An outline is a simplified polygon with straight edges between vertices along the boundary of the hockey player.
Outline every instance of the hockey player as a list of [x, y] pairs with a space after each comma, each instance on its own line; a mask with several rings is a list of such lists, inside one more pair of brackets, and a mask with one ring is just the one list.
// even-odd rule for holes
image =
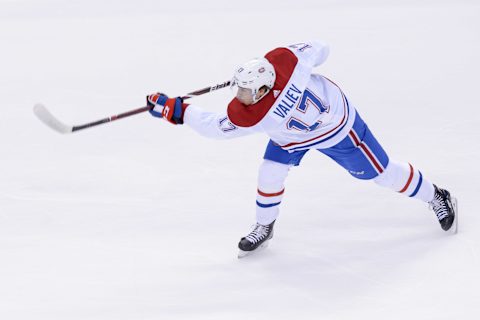
[[180, 97], [172, 98], [160, 93], [146, 96], [152, 115], [166, 120], [173, 124], [186, 124], [202, 135], [212, 138], [233, 138], [264, 131], [270, 138], [264, 156], [264, 160], [259, 169], [256, 203], [256, 223], [252, 231], [239, 241], [240, 257], [266, 245], [273, 235], [274, 224], [279, 214], [279, 208], [284, 192], [284, 182], [291, 167], [298, 166], [305, 153], [314, 148], [334, 160], [357, 179], [372, 180], [379, 185], [428, 203], [436, 215], [443, 230], [456, 233], [458, 219], [456, 199], [446, 190], [433, 185], [419, 170], [408, 163], [402, 163], [390, 159], [353, 105], [349, 101], [343, 91], [331, 80], [321, 75], [312, 73], [312, 69], [322, 64], [330, 52], [325, 44], [314, 41], [277, 48], [267, 53], [264, 58], [257, 58], [247, 62], [235, 71], [232, 84], [237, 91], [236, 96], [228, 105], [226, 112], [219, 114], [206, 111], [195, 105], [184, 104]]

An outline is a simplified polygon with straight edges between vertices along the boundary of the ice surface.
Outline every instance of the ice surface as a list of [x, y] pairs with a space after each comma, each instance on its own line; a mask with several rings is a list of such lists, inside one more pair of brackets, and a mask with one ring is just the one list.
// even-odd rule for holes
[[[480, 6], [478, 1], [261, 1], [118, 1], [0, 0], [0, 319], [453, 319], [478, 319], [480, 314], [479, 271], [480, 219], [478, 214], [479, 148], [480, 132], [478, 83], [480, 47]], [[145, 114], [65, 136], [52, 131], [34, 117], [31, 107], [39, 101], [66, 124], [80, 124], [144, 105], [144, 95], [159, 90], [175, 96], [229, 79], [236, 65], [275, 47], [317, 37], [331, 44], [331, 56], [317, 71], [335, 80], [346, 92], [392, 158], [413, 163], [431, 180], [458, 196], [461, 215], [458, 235], [446, 236], [425, 204], [393, 193], [368, 182], [356, 181], [327, 158], [311, 151], [300, 167], [291, 171], [274, 238], [262, 254], [238, 260], [236, 245], [254, 220], [257, 169], [268, 139], [260, 134], [231, 141], [209, 141], [185, 127], [175, 127]], [[222, 112], [232, 95], [227, 89], [191, 100], [206, 108]]]

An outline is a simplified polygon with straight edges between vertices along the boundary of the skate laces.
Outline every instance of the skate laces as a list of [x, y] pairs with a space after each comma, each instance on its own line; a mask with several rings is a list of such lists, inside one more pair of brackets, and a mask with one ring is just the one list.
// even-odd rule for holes
[[435, 213], [439, 221], [445, 218], [449, 215], [448, 205], [446, 202], [446, 197], [443, 196], [440, 191], [439, 192], [435, 192], [434, 199], [430, 202], [429, 203], [429, 208], [433, 210]]
[[266, 235], [267, 236], [269, 230], [269, 226], [265, 226], [258, 224], [256, 224], [254, 228], [250, 233], [250, 234], [245, 237], [250, 242], [255, 244], [256, 243], [263, 239]]

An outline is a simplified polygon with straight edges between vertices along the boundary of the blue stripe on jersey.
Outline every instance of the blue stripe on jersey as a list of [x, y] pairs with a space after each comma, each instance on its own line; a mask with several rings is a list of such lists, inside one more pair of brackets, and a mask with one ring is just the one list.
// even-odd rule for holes
[[288, 151], [299, 151], [304, 148], [308, 148], [315, 145], [322, 143], [334, 137], [339, 133], [342, 131], [342, 130], [346, 125], [348, 121], [348, 117], [347, 120], [343, 126], [334, 134], [331, 136], [319, 141], [313, 143], [308, 145], [297, 147], [292, 149], [288, 149]]
[[276, 206], [280, 204], [281, 202], [269, 204], [263, 204], [257, 201], [256, 200], [256, 204], [260, 207], [263, 208], [267, 208]]
[[422, 175], [420, 171], [418, 171], [419, 173], [419, 181], [415, 189], [411, 195], [408, 197], [414, 197], [417, 193], [419, 190], [422, 183], [423, 177], [422, 179]]

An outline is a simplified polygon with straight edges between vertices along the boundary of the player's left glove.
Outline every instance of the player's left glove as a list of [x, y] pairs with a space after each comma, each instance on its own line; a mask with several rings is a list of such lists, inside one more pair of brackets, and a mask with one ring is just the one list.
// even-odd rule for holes
[[183, 119], [184, 113], [186, 109], [189, 105], [184, 103], [181, 97], [172, 98], [168, 98], [168, 96], [162, 93], [155, 93], [147, 96], [147, 104], [150, 108], [149, 112], [153, 116], [163, 118], [173, 124], [183, 124]]

